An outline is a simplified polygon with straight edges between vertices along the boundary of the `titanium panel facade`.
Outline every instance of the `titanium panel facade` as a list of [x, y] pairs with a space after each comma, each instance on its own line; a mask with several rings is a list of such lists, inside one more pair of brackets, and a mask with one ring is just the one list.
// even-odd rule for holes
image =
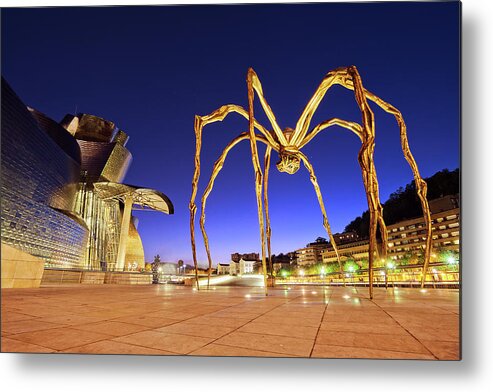
[[145, 262], [144, 251], [142, 241], [137, 229], [136, 221], [138, 222], [134, 216], [130, 223], [128, 241], [125, 260], [125, 267], [129, 270], [140, 270], [145, 268]]
[[81, 266], [88, 232], [86, 224], [72, 212], [79, 179], [80, 165], [73, 144], [59, 133], [48, 133], [34, 117], [6, 82], [2, 78], [2, 99], [1, 188], [2, 192], [1, 235], [2, 241], [33, 255], [44, 259], [47, 266], [77, 267]]
[[[94, 183], [120, 184], [128, 171], [132, 158], [125, 146], [129, 136], [109, 121], [89, 114], [66, 115], [60, 124], [32, 108], [27, 108], [2, 78], [2, 102], [1, 185], [2, 189], [1, 236], [3, 242], [43, 259], [47, 267], [74, 268], [96, 270], [115, 270], [120, 245], [123, 207], [121, 202], [115, 198], [104, 199], [94, 188]], [[128, 235], [128, 251], [125, 255], [125, 269], [138, 270], [144, 268], [144, 252], [141, 239], [133, 222], [131, 222]], [[174, 213], [171, 201], [161, 192], [140, 188], [134, 203], [167, 213]]]

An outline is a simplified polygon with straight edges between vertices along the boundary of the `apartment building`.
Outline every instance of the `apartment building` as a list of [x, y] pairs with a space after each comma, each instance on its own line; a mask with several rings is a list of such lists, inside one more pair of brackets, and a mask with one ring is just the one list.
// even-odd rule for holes
[[[458, 204], [459, 200], [458, 195], [451, 195], [430, 201], [431, 216], [432, 222], [432, 240], [433, 250], [438, 251], [453, 251], [458, 252], [460, 247], [460, 209]], [[423, 216], [404, 221], [388, 226], [388, 256], [396, 260], [411, 256], [419, 256], [424, 254], [426, 235], [426, 230]]]

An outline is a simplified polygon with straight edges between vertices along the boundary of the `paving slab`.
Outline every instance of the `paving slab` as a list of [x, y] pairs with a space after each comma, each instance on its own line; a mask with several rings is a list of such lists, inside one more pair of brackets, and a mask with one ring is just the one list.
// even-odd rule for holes
[[221, 286], [195, 290], [188, 286], [168, 285], [135, 286], [131, 285], [66, 285], [29, 289], [2, 289], [2, 352], [116, 354], [280, 357], [407, 359], [442, 360], [460, 360], [460, 315], [458, 290], [405, 288], [393, 289], [375, 288], [373, 301], [369, 299], [367, 288], [316, 286], [280, 286], [270, 289], [266, 298], [261, 287], [233, 287]]

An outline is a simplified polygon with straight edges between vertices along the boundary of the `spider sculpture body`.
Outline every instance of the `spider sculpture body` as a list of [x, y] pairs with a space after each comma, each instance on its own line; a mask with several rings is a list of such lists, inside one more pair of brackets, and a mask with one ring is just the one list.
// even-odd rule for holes
[[[272, 272], [271, 255], [271, 231], [268, 206], [268, 178], [272, 150], [277, 152], [280, 159], [276, 165], [278, 171], [294, 174], [298, 171], [302, 162], [308, 172], [318, 200], [323, 219], [323, 224], [337, 257], [341, 276], [345, 279], [341, 261], [328, 220], [322, 195], [314, 169], [306, 156], [300, 150], [323, 130], [335, 125], [348, 129], [358, 137], [362, 144], [358, 154], [370, 215], [369, 244], [369, 296], [373, 298], [373, 263], [376, 257], [386, 258], [387, 244], [387, 231], [383, 216], [383, 210], [379, 196], [379, 188], [374, 161], [375, 135], [374, 115], [367, 101], [372, 101], [382, 109], [395, 117], [399, 126], [402, 151], [412, 170], [423, 213], [427, 233], [424, 251], [424, 262], [421, 286], [424, 284], [431, 253], [431, 220], [429, 206], [426, 198], [427, 184], [421, 177], [415, 160], [409, 149], [405, 122], [399, 110], [364, 88], [356, 66], [338, 68], [328, 72], [304, 109], [294, 129], [288, 128], [281, 130], [271, 109], [264, 96], [261, 83], [255, 71], [251, 68], [247, 71], [248, 111], [240, 106], [231, 104], [225, 105], [208, 115], [195, 117], [194, 125], [196, 140], [195, 169], [192, 184], [192, 193], [189, 206], [192, 254], [195, 266], [197, 286], [198, 282], [195, 234], [196, 198], [200, 173], [200, 157], [203, 129], [205, 125], [222, 120], [231, 113], [236, 113], [248, 120], [249, 129], [231, 141], [214, 164], [212, 174], [201, 200], [200, 228], [203, 236], [209, 264], [208, 285], [212, 266], [208, 237], [205, 228], [205, 211], [207, 198], [212, 190], [216, 178], [223, 166], [229, 151], [241, 141], [249, 139], [255, 178], [255, 186], [260, 234], [265, 293], [267, 295], [267, 278], [266, 251]], [[354, 92], [355, 98], [362, 116], [361, 124], [337, 118], [332, 118], [322, 122], [310, 129], [311, 120], [321, 101], [330, 87], [337, 84]], [[271, 132], [255, 119], [253, 105], [255, 92], [270, 123]], [[263, 172], [261, 166], [257, 148], [257, 142], [265, 143], [266, 147]], [[377, 226], [379, 227], [382, 243], [382, 250], [380, 255], [377, 246]]]

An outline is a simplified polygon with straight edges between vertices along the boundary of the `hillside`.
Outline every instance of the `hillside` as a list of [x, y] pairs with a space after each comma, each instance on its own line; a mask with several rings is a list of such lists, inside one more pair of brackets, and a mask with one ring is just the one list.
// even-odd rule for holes
[[[389, 199], [383, 204], [384, 219], [387, 225], [389, 225], [404, 220], [420, 216], [422, 214], [421, 205], [416, 193], [415, 182], [413, 181], [404, 187], [401, 187], [390, 195]], [[460, 173], [458, 168], [452, 171], [445, 169], [436, 173], [432, 176], [424, 179], [428, 185], [428, 192], [427, 199], [430, 200], [444, 196], [454, 194], [458, 194], [460, 189]], [[364, 238], [368, 237], [369, 225], [369, 212], [367, 209], [363, 214], [352, 221], [345, 227], [345, 231], [355, 231], [360, 237]]]

